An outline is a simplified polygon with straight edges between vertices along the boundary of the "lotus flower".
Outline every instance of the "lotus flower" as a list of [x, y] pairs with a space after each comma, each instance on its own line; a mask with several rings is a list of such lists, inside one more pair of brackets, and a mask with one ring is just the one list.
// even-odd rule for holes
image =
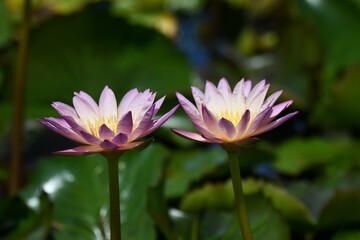
[[231, 89], [227, 80], [222, 77], [217, 87], [210, 81], [206, 82], [204, 93], [195, 87], [192, 87], [192, 94], [195, 101], [195, 105], [179, 93], [176, 94], [179, 101], [184, 110], [191, 120], [195, 127], [200, 133], [195, 133], [177, 129], [173, 129], [174, 132], [184, 137], [201, 142], [218, 143], [225, 145], [236, 145], [256, 139], [255, 136], [275, 128], [297, 114], [297, 112], [290, 113], [280, 118], [276, 119], [281, 112], [292, 104], [292, 99], [276, 105], [274, 104], [283, 91], [278, 91], [274, 93], [265, 100], [265, 97], [269, 88], [269, 84], [266, 84], [265, 80], [261, 81], [252, 88], [252, 83], [250, 80], [238, 82], [233, 91]]
[[66, 104], [59, 102], [54, 102], [52, 105], [61, 116], [61, 118], [56, 118], [50, 117], [39, 121], [52, 130], [72, 140], [85, 144], [85, 145], [57, 152], [58, 154], [71, 155], [81, 155], [99, 152], [123, 151], [143, 145], [147, 141], [139, 141], [137, 140], [151, 133], [169, 119], [176, 110], [178, 106], [177, 105], [159, 119], [152, 119], [163, 103], [165, 96], [154, 103], [156, 93], [153, 93], [148, 89], [143, 92], [133, 89], [126, 94], [117, 106], [116, 98], [112, 90], [106, 86], [103, 90], [100, 97], [98, 105], [91, 96], [84, 92], [74, 93], [73, 102], [74, 108]]

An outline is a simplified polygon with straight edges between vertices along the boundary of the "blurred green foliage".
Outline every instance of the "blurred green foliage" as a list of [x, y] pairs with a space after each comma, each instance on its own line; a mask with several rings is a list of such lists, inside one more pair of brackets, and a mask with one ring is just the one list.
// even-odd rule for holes
[[[175, 90], [189, 97], [191, 84], [202, 87], [206, 78], [215, 82], [224, 75], [233, 84], [244, 77], [256, 82], [265, 77], [271, 84], [270, 92], [284, 88], [283, 99], [294, 99], [293, 109], [300, 109], [300, 114], [286, 124], [260, 137], [262, 141], [245, 148], [239, 159], [244, 179], [244, 189], [255, 240], [355, 240], [360, 238], [360, 152], [359, 148], [360, 112], [357, 106], [360, 86], [360, 2], [356, 0], [257, 0], [198, 0], [194, 1], [158, 0], [121, 0], [107, 1], [33, 0], [33, 4], [26, 93], [25, 142], [23, 158], [23, 186], [18, 195], [10, 198], [5, 196], [10, 158], [9, 136], [12, 122], [14, 64], [16, 60], [19, 25], [21, 18], [21, 0], [0, 0], [0, 178], [3, 182], [0, 193], [0, 238], [8, 240], [25, 239], [41, 240], [46, 239], [109, 239], [108, 196], [106, 164], [100, 155], [81, 157], [53, 157], [50, 152], [76, 145], [44, 129], [35, 119], [57, 115], [50, 105], [54, 101], [71, 102], [72, 92], [83, 90], [97, 98], [105, 85], [109, 85], [119, 97], [135, 86], [141, 90], [149, 88], [160, 96], [167, 95], [163, 108], [164, 112], [176, 104]], [[181, 109], [154, 135], [156, 142], [142, 152], [126, 152], [119, 164], [120, 190], [123, 233], [125, 239], [163, 239], [174, 233], [185, 239], [224, 240], [241, 239], [233, 206], [233, 195], [225, 153], [219, 147], [199, 144], [178, 138], [168, 129], [172, 127], [190, 129], [191, 125]], [[173, 230], [169, 233], [164, 225]]]

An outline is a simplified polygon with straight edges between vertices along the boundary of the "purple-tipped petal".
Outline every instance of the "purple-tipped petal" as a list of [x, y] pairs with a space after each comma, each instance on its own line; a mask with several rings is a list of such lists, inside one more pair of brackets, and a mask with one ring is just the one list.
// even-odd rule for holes
[[257, 94], [252, 97], [249, 96], [249, 101], [247, 101], [247, 108], [251, 110], [251, 111], [258, 112], [263, 104], [268, 90], [270, 85], [268, 84], [266, 84], [263, 88], [259, 90]]
[[202, 115], [204, 123], [204, 124], [208, 130], [212, 132], [216, 135], [220, 133], [218, 126], [218, 121], [213, 114], [209, 111], [205, 105], [203, 105], [202, 108]]
[[206, 81], [205, 90], [205, 98], [206, 106], [209, 110], [218, 109], [223, 109], [227, 108], [226, 102], [223, 95], [222, 95], [213, 83], [209, 81]]
[[92, 145], [97, 145], [101, 142], [100, 139], [91, 134], [87, 133], [89, 132], [84, 131], [80, 131], [81, 136], [87, 141], [87, 143], [91, 144]]
[[160, 118], [156, 120], [155, 121], [153, 126], [143, 133], [145, 134], [141, 135], [144, 136], [154, 131], [166, 122], [175, 112], [178, 109], [179, 105], [177, 105], [170, 110], [170, 111], [165, 114]]
[[254, 132], [254, 136], [255, 134], [257, 135], [268, 131], [273, 129], [277, 127], [285, 122], [290, 119], [297, 114], [298, 114], [298, 111], [296, 111], [288, 114], [272, 122], [260, 128]]
[[146, 134], [144, 134], [146, 130], [151, 128], [153, 125], [152, 117], [153, 117], [154, 110], [155, 106], [154, 105], [150, 107], [150, 108], [145, 114], [137, 127], [132, 133], [129, 137], [130, 141], [132, 141], [145, 135]]
[[[65, 120], [60, 119], [50, 118], [46, 118], [43, 120], [41, 119], [37, 120], [45, 126], [57, 133], [63, 136], [73, 140], [76, 141], [87, 144], [85, 143], [88, 143], [80, 136], [71, 129], [64, 127], [64, 124], [60, 124], [59, 122]], [[57, 120], [59, 121], [54, 121]]]
[[271, 121], [270, 117], [272, 113], [272, 108], [267, 108], [269, 109], [266, 109], [256, 116], [252, 122], [251, 121], [250, 125], [246, 131], [245, 134], [248, 135], [252, 133], [258, 129], [265, 125]]
[[238, 137], [242, 136], [246, 130], [248, 126], [248, 124], [250, 120], [250, 111], [248, 110], [246, 110], [241, 118], [241, 119], [237, 126], [236, 125], [237, 133]]
[[228, 82], [225, 78], [221, 78], [220, 82], [219, 80], [218, 89], [219, 91], [223, 97], [225, 101], [228, 106], [231, 104], [232, 98], [232, 92], [230, 86]]
[[106, 124], [102, 124], [99, 129], [99, 133], [100, 139], [104, 140], [105, 139], [109, 140], [110, 139], [114, 137], [115, 136], [114, 132], [110, 129], [108, 128]]
[[141, 148], [145, 145], [147, 145], [151, 142], [147, 141], [142, 141], [144, 142], [131, 142], [124, 145], [117, 146], [116, 150], [121, 151], [123, 151], [133, 149], [137, 149]]
[[112, 150], [118, 147], [117, 146], [117, 145], [108, 140], [105, 140], [99, 144], [99, 146], [105, 149]]
[[83, 92], [79, 92], [81, 93], [75, 93], [75, 95], [73, 98], [73, 103], [76, 111], [79, 117], [82, 121], [90, 121], [92, 122], [97, 120], [99, 114], [99, 110], [97, 105], [93, 99], [87, 94]]
[[114, 137], [111, 141], [112, 142], [117, 145], [122, 145], [126, 143], [127, 141], [128, 143], [128, 137], [127, 135], [123, 133], [119, 133], [118, 135]]
[[193, 123], [199, 125], [199, 126], [203, 126], [202, 120], [199, 112], [197, 108], [188, 100], [181, 94], [177, 92], [176, 95], [180, 104], [184, 110], [185, 112]]
[[189, 139], [192, 140], [200, 141], [201, 142], [206, 142], [208, 143], [213, 142], [206, 139], [199, 134], [198, 133], [188, 132], [183, 130], [177, 129], [170, 129], [174, 132], [179, 135]]
[[72, 117], [68, 116], [63, 116], [63, 118], [71, 128], [71, 129], [79, 135], [81, 135], [80, 132], [83, 131], [85, 132], [86, 130], [75, 121]]
[[100, 112], [104, 119], [115, 118], [117, 118], [117, 104], [115, 95], [113, 91], [107, 86], [106, 85], [102, 92], [99, 101], [99, 108]]
[[282, 112], [285, 109], [291, 105], [293, 101], [291, 100], [287, 100], [289, 101], [283, 102], [272, 107], [272, 113], [271, 117], [272, 119]]
[[197, 108], [199, 112], [200, 110], [201, 112], [201, 107], [204, 102], [205, 96], [203, 92], [202, 91], [195, 87], [191, 87], [192, 94]]
[[101, 148], [97, 146], [90, 146], [86, 145], [88, 146], [81, 146], [70, 149], [60, 151], [56, 152], [55, 153], [55, 154], [64, 155], [83, 155], [92, 154], [94, 153], [106, 151], [106, 150]]
[[246, 80], [243, 84], [243, 93], [246, 99], [249, 95], [251, 90], [252, 84], [251, 80]]
[[156, 101], [154, 105], [155, 105], [154, 114], [155, 115], [157, 114], [159, 110], [162, 105], [163, 102], [165, 98], [165, 96], [163, 96], [163, 97]]
[[281, 90], [278, 91], [269, 96], [265, 101], [263, 105], [260, 110], [261, 111], [269, 107], [272, 107], [278, 98], [279, 98], [283, 91]]
[[224, 118], [221, 118], [218, 125], [219, 125], [219, 128], [229, 140], [233, 139], [236, 134], [236, 131], [234, 125], [228, 120]]
[[132, 114], [130, 110], [119, 122], [117, 128], [117, 133], [123, 133], [127, 135], [128, 135], [132, 132], [133, 128], [133, 125]]
[[64, 103], [60, 102], [54, 102], [50, 105], [62, 116], [69, 116], [73, 118], [74, 119], [78, 119], [78, 116], [74, 108]]
[[118, 107], [118, 118], [122, 118], [124, 114], [129, 113], [127, 112], [131, 111], [131, 106], [128, 105], [133, 101], [134, 98], [138, 96], [139, 93], [137, 89], [135, 88], [126, 93], [120, 102], [119, 106]]

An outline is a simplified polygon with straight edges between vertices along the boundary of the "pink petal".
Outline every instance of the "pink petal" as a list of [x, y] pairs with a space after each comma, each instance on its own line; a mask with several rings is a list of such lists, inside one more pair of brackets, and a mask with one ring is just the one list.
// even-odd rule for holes
[[218, 125], [219, 125], [219, 128], [229, 140], [233, 139], [236, 134], [236, 131], [234, 125], [228, 120], [224, 118], [221, 118]]
[[212, 142], [207, 139], [203, 138], [200, 134], [191, 132], [183, 131], [185, 130], [175, 129], [170, 129], [174, 132], [179, 135], [191, 140], [195, 140], [197, 141], [210, 143]]
[[225, 101], [228, 106], [231, 104], [232, 98], [232, 92], [228, 82], [225, 78], [221, 78], [218, 85], [218, 89], [219, 91], [223, 97]]
[[88, 121], [93, 122], [97, 120], [98, 119], [99, 111], [98, 107], [94, 101], [90, 96], [83, 92], [79, 92], [81, 93], [75, 93], [75, 95], [73, 98], [73, 104], [77, 113], [79, 117], [82, 121]]
[[178, 99], [178, 100], [185, 112], [193, 123], [199, 125], [199, 126], [203, 126], [203, 123], [199, 112], [197, 108], [188, 100], [182, 95], [181, 94], [177, 92], [176, 95]]
[[132, 114], [130, 110], [129, 112], [125, 114], [123, 118], [119, 121], [117, 128], [117, 133], [123, 133], [127, 135], [128, 135], [132, 132], [133, 128], [133, 125]]
[[80, 146], [74, 148], [60, 151], [56, 152], [55, 153], [55, 154], [64, 155], [84, 155], [96, 153], [106, 151], [106, 150], [97, 146]]
[[87, 142], [80, 136], [72, 130], [67, 127], [64, 127], [64, 124], [61, 124], [59, 123], [60, 119], [57, 119], [57, 121], [53, 118], [45, 118], [44, 120], [40, 119], [38, 119], [38, 121], [50, 129], [59, 134], [65, 137], [78, 142], [84, 143], [86, 144]]
[[197, 109], [200, 111], [201, 111], [201, 107], [204, 102], [205, 95], [204, 94], [202, 91], [195, 87], [191, 87], [193, 97], [195, 101]]
[[117, 146], [117, 145], [108, 140], [105, 140], [99, 144], [99, 146], [105, 149], [112, 150], [118, 147]]
[[129, 137], [129, 141], [132, 141], [143, 136], [145, 131], [153, 126], [152, 118], [153, 116], [155, 106], [153, 104], [151, 107], [145, 114], [141, 120], [138, 126], [132, 133]]
[[277, 127], [297, 114], [298, 114], [298, 111], [295, 112], [291, 113], [290, 113], [278, 119], [273, 122], [272, 122], [267, 125], [260, 128], [253, 133], [253, 135], [257, 135], [268, 131]]
[[121, 151], [123, 151], [131, 149], [138, 148], [147, 144], [149, 144], [148, 140], [143, 142], [130, 142], [124, 145], [117, 146], [116, 150]]
[[260, 110], [261, 111], [269, 107], [273, 106], [277, 99], [279, 98], [283, 91], [281, 90], [279, 91], [278, 91], [269, 96], [265, 101], [263, 105]]
[[248, 80], [244, 82], [243, 85], [243, 93], [246, 99], [249, 95], [251, 90], [252, 84], [251, 80]]
[[101, 139], [99, 139], [93, 135], [85, 131], [80, 131], [81, 136], [87, 141], [87, 143], [94, 145], [99, 145], [101, 141], [99, 140]]
[[57, 112], [62, 116], [70, 116], [74, 119], [77, 120], [78, 118], [78, 116], [74, 108], [64, 103], [60, 102], [54, 102], [50, 105], [53, 107], [54, 107]]
[[270, 121], [270, 117], [272, 113], [272, 108], [267, 108], [269, 109], [266, 109], [257, 115], [254, 119], [250, 124], [250, 125], [247, 130], [246, 129], [245, 135], [248, 135], [265, 125]]
[[251, 96], [251, 93], [248, 98], [246, 103], [247, 104], [247, 108], [251, 110], [251, 111], [258, 112], [263, 104], [268, 90], [270, 85], [268, 84], [261, 89], [260, 89], [256, 95]]
[[166, 122], [175, 112], [178, 109], [179, 105], [174, 106], [171, 110], [155, 121], [154, 125], [143, 133], [140, 137], [144, 136], [148, 134], [149, 134], [154, 131]]
[[111, 141], [112, 142], [117, 145], [122, 145], [126, 143], [127, 141], [128, 143], [128, 136], [126, 134], [120, 133], [118, 135], [114, 137]]
[[113, 91], [107, 86], [105, 86], [100, 96], [99, 103], [99, 109], [102, 116], [106, 119], [108, 119], [112, 117], [117, 117], [117, 104], [115, 95]]
[[292, 100], [288, 100], [288, 101], [283, 102], [272, 107], [272, 113], [271, 117], [272, 119], [282, 112], [285, 109], [290, 106], [293, 102]]
[[133, 100], [139, 93], [137, 89], [133, 89], [131, 90], [125, 94], [120, 103], [118, 109], [118, 118], [122, 118], [122, 116], [130, 111], [131, 111], [129, 105]]
[[163, 97], [156, 101], [154, 105], [155, 105], [154, 114], [155, 116], [157, 114], [165, 98], [165, 96], [163, 96]]
[[134, 125], [139, 125], [148, 111], [153, 105], [153, 104], [156, 94], [152, 94], [148, 88], [147, 90], [142, 93], [139, 93], [137, 97], [130, 103], [132, 114], [133, 120]]
[[68, 116], [63, 116], [63, 118], [71, 128], [73, 131], [79, 135], [81, 135], [80, 132], [82, 131], [86, 132], [86, 130], [75, 121], [72, 117]]
[[206, 81], [205, 90], [205, 99], [206, 107], [210, 110], [212, 111], [216, 109], [227, 109], [226, 100], [225, 102], [224, 98], [216, 87], [212, 82], [208, 81]]
[[248, 110], [246, 110], [241, 118], [241, 119], [237, 126], [236, 125], [237, 133], [237, 137], [239, 137], [243, 135], [248, 126], [248, 124], [250, 120], [250, 111]]
[[218, 126], [218, 121], [213, 114], [209, 111], [205, 105], [203, 105], [202, 108], [202, 115], [204, 123], [206, 127], [206, 129], [210, 131], [216, 135], [218, 135], [220, 132]]
[[114, 132], [110, 129], [108, 128], [106, 124], [102, 124], [99, 129], [99, 133], [100, 139], [104, 140], [105, 139], [109, 140], [110, 139], [114, 137], [115, 136]]

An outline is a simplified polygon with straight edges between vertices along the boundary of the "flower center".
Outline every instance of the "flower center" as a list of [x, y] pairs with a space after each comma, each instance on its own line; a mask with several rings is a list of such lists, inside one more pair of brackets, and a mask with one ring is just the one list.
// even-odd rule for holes
[[242, 114], [239, 113], [241, 112], [235, 111], [224, 111], [219, 114], [214, 115], [218, 118], [219, 121], [222, 118], [226, 119], [233, 123], [234, 126], [237, 126], [241, 118]]
[[107, 118], [101, 117], [94, 122], [91, 121], [83, 122], [82, 125], [88, 132], [95, 136], [99, 138], [99, 131], [100, 127], [104, 124], [111, 130], [113, 131], [116, 136], [117, 132], [117, 126], [119, 121], [118, 121], [117, 117], [113, 116]]

